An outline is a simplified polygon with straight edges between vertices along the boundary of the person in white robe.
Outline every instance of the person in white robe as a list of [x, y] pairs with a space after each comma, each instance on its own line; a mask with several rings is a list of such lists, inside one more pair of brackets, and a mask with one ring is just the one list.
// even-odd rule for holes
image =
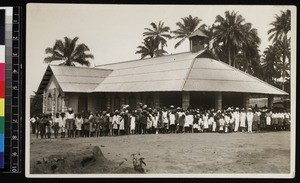
[[242, 130], [242, 132], [245, 132], [246, 124], [246, 113], [244, 108], [242, 108], [240, 115], [240, 126]]
[[251, 108], [249, 108], [246, 115], [248, 128], [248, 132], [252, 133], [253, 115], [254, 117], [254, 115]]
[[239, 108], [236, 108], [234, 112], [233, 111], [234, 124], [235, 124], [234, 128], [234, 132], [238, 132], [239, 130], [240, 116]]
[[203, 116], [203, 132], [207, 132], [209, 128], [209, 124], [208, 113], [205, 113]]
[[130, 122], [130, 128], [131, 134], [135, 134], [136, 122], [136, 118], [134, 112], [132, 115], [131, 113]]

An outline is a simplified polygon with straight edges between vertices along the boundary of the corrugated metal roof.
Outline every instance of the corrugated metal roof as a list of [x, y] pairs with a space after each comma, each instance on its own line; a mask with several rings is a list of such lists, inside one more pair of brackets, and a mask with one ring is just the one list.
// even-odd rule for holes
[[113, 71], [93, 92], [133, 92], [156, 91], [213, 91], [236, 92], [256, 93], [267, 94], [274, 94], [283, 95], [287, 93], [271, 85], [226, 64], [211, 58], [200, 57], [207, 51], [203, 50], [197, 53], [193, 53], [189, 52], [148, 59], [130, 61], [99, 66], [97, 68], [108, 69], [112, 69]]
[[181, 91], [186, 77], [194, 58], [201, 52], [196, 53], [186, 52], [186, 53], [170, 55], [166, 56], [149, 59], [138, 60], [132, 61], [99, 66], [99, 68], [105, 68], [113, 69], [113, 72], [93, 91], [98, 92], [133, 92], [156, 91]]
[[[74, 66], [65, 66], [49, 65], [46, 72], [48, 76], [53, 74], [59, 85], [63, 92], [92, 92], [104, 79], [106, 77], [112, 72], [111, 70], [96, 68], [72, 67]], [[49, 83], [50, 77], [45, 77], [45, 74], [37, 92], [42, 93], [43, 88], [47, 87], [46, 86], [45, 84], [42, 85], [42, 83]]]
[[235, 92], [270, 94], [283, 95], [288, 94], [283, 91], [273, 86], [224, 63], [216, 60], [211, 57], [209, 52], [203, 50], [197, 53], [188, 52], [140, 60], [136, 60], [97, 66], [97, 68], [89, 68], [49, 65], [37, 92], [41, 93], [49, 81], [51, 75], [53, 74], [64, 92], [138, 92], [161, 91], [212, 91]]
[[242, 71], [230, 66], [223, 62], [208, 58], [196, 58], [192, 66], [189, 74], [186, 80], [186, 82], [183, 88], [184, 91], [213, 91], [236, 92], [260, 93], [263, 94], [286, 94], [285, 92], [269, 84]]

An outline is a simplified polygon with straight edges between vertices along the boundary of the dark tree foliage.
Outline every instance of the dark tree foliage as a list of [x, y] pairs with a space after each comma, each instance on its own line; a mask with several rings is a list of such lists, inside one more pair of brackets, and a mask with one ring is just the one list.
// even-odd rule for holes
[[30, 100], [30, 116], [35, 115], [42, 114], [43, 106], [43, 97], [44, 96], [40, 95], [35, 94]]

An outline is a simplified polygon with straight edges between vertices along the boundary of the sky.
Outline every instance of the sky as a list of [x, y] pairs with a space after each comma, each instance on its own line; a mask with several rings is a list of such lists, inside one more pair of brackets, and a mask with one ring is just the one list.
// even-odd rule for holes
[[[223, 16], [226, 10], [233, 11], [237, 11], [244, 17], [246, 22], [252, 23], [252, 26], [258, 30], [258, 35], [261, 39], [261, 43], [260, 47], [261, 53], [270, 43], [268, 39], [267, 31], [273, 27], [269, 24], [275, 20], [275, 14], [280, 15], [280, 11], [291, 7], [285, 6], [262, 6], [204, 5], [191, 5], [187, 6], [179, 5], [97, 5], [79, 4], [81, 5], [64, 4], [31, 4], [27, 4], [26, 47], [27, 89], [31, 92], [36, 91], [47, 66], [43, 61], [46, 56], [45, 51], [46, 47], [52, 47], [57, 39], [62, 39], [66, 36], [72, 38], [79, 36], [78, 43], [85, 43], [90, 49], [95, 58], [91, 62], [91, 67], [98, 65], [129, 60], [139, 59], [140, 55], [135, 53], [137, 50], [137, 46], [141, 45], [143, 38], [142, 34], [147, 27], [151, 28], [150, 23], [162, 21], [173, 30], [177, 29], [176, 22], [189, 15], [196, 16], [202, 20], [200, 24], [212, 25], [217, 15]], [[189, 44], [187, 40], [174, 50], [174, 46], [179, 40], [168, 40], [166, 50], [170, 54], [189, 51]]]

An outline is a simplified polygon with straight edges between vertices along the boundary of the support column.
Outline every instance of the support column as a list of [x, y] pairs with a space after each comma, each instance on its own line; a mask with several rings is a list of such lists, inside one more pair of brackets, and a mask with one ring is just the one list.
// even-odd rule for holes
[[222, 92], [216, 92], [215, 95], [215, 109], [217, 110], [221, 110], [222, 108]]
[[115, 93], [112, 93], [111, 96], [112, 97], [111, 100], [111, 109], [113, 113], [115, 110]]
[[111, 94], [110, 93], [106, 93], [106, 108], [107, 112], [111, 111]]
[[120, 108], [122, 109], [123, 105], [125, 105], [125, 94], [123, 93], [119, 94], [121, 95], [120, 98], [120, 106], [121, 104]]
[[57, 98], [56, 94], [56, 90], [54, 87], [52, 94], [53, 94], [52, 97], [53, 95], [52, 100], [52, 110], [51, 111], [52, 117], [55, 116], [56, 110], [56, 98]]
[[147, 93], [142, 93], [142, 102], [144, 106], [146, 103], [146, 101]]
[[129, 105], [129, 94], [127, 93], [125, 93], [125, 104], [128, 105]]
[[66, 94], [64, 94], [63, 107], [63, 112], [66, 112], [69, 107], [69, 94], [64, 93]]
[[243, 96], [243, 109], [244, 107], [246, 111], [248, 111], [249, 105], [249, 94], [248, 93], [244, 93]]
[[[66, 94], [64, 93], [62, 93], [61, 98], [62, 102], [61, 100], [62, 104], [62, 112], [66, 112], [67, 110], [66, 103], [65, 99], [66, 101]], [[80, 110], [79, 112], [81, 112]]]
[[136, 93], [136, 108], [140, 107], [139, 106], [139, 103], [141, 103], [141, 94], [140, 93]]
[[45, 113], [46, 111], [46, 106], [47, 108], [46, 104], [47, 100], [46, 102], [47, 99], [46, 94], [47, 96], [45, 89], [43, 92], [43, 108], [42, 112]]
[[270, 110], [273, 106], [274, 96], [272, 95], [268, 95], [268, 107]]
[[190, 105], [190, 92], [188, 91], [183, 91], [182, 94], [182, 106], [183, 110], [186, 110]]
[[160, 106], [160, 93], [158, 92], [154, 93], [153, 92], [154, 98], [154, 106], [155, 108], [159, 108]]

